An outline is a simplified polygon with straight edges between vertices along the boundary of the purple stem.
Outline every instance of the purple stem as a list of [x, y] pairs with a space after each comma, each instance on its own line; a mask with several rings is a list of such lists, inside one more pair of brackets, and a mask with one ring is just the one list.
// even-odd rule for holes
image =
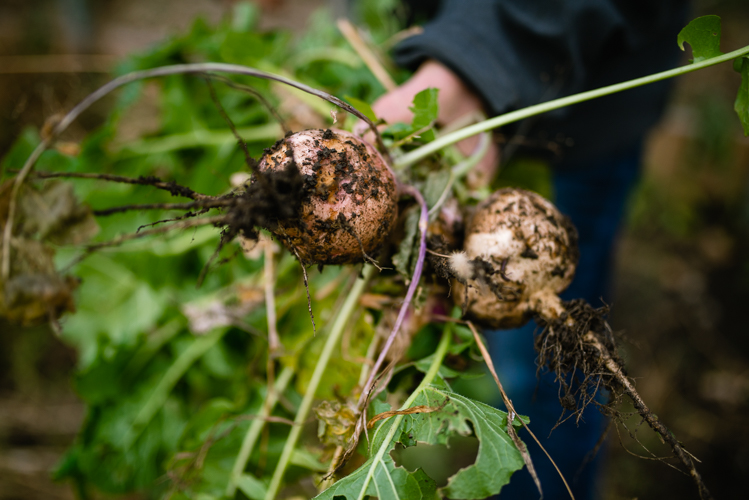
[[426, 253], [426, 240], [428, 221], [428, 207], [421, 193], [413, 186], [402, 184], [400, 187], [401, 192], [414, 197], [420, 205], [420, 215], [418, 225], [420, 233], [419, 249], [417, 259], [411, 281], [408, 287], [406, 295], [396, 320], [395, 324], [384, 345], [378, 358], [375, 363], [363, 388], [359, 403], [360, 406], [367, 401], [373, 388], [373, 382], [387, 355], [401, 327], [419, 284], [424, 265]]

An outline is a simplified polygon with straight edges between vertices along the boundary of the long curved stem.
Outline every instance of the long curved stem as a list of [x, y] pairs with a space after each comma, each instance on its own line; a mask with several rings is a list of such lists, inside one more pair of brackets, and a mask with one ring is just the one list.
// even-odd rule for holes
[[415, 187], [404, 185], [400, 187], [404, 193], [412, 196], [416, 199], [420, 206], [420, 216], [418, 224], [418, 228], [420, 233], [419, 242], [419, 249], [413, 274], [402, 305], [392, 330], [385, 342], [379, 355], [370, 373], [366, 383], [363, 387], [359, 400], [360, 412], [366, 404], [373, 389], [374, 380], [386, 358], [389, 351], [395, 340], [404, 320], [419, 284], [424, 264], [426, 253], [426, 238], [428, 222], [428, 207], [422, 195]]
[[749, 54], [749, 46], [724, 55], [671, 70], [590, 91], [585, 92], [535, 105], [501, 115], [467, 127], [441, 137], [394, 160], [394, 167], [400, 169], [412, 165], [445, 147], [482, 132], [490, 130], [539, 114], [619, 92], [681, 75], [732, 60], [743, 55]]
[[59, 121], [50, 134], [34, 150], [15, 179], [11, 193], [8, 214], [3, 233], [2, 263], [0, 270], [3, 280], [8, 280], [10, 273], [10, 243], [15, 215], [17, 195], [24, 181], [41, 155], [72, 122], [94, 103], [116, 89], [132, 82], [157, 77], [179, 74], [198, 74], [210, 72], [218, 72], [251, 76], [276, 81], [288, 85], [335, 104], [368, 124], [375, 135], [378, 145], [385, 151], [379, 132], [373, 122], [351, 105], [332, 95], [288, 78], [245, 66], [223, 63], [195, 63], [159, 67], [152, 69], [132, 72], [114, 79], [90, 94]]
[[291, 456], [300, 436], [303, 425], [309, 413], [324, 372], [335, 348], [338, 344], [345, 329], [367, 284], [373, 275], [374, 267], [366, 264], [361, 276], [354, 284], [333, 323], [332, 327], [319, 358], [303, 399], [295, 417], [293, 426], [286, 441], [266, 494], [266, 500], [272, 500], [276, 497]]

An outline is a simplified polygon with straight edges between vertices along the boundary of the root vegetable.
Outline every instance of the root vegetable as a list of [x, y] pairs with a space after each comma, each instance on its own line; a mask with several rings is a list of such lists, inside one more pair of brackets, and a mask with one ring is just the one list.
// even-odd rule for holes
[[450, 263], [458, 279], [455, 296], [457, 300], [467, 300], [468, 314], [480, 322], [492, 327], [509, 328], [523, 325], [535, 312], [546, 318], [556, 318], [565, 311], [557, 295], [567, 287], [573, 278], [578, 257], [577, 234], [569, 219], [562, 215], [553, 205], [538, 194], [519, 189], [501, 189], [478, 207], [467, 226], [463, 254], [454, 254]]
[[[458, 282], [456, 297], [467, 297], [468, 314], [490, 327], [507, 328], [520, 326], [533, 316], [542, 328], [535, 341], [540, 364], [555, 373], [561, 384], [560, 401], [562, 407], [580, 416], [587, 405], [597, 404], [596, 395], [601, 387], [608, 391], [612, 401], [618, 401], [622, 393], [631, 398], [637, 411], [648, 424], [672, 449], [677, 459], [687, 468], [703, 499], [712, 498], [690, 456], [672, 433], [646, 405], [625, 373], [621, 359], [617, 356], [615, 339], [605, 319], [607, 308], [594, 309], [581, 299], [563, 303], [558, 296], [572, 281], [578, 259], [577, 234], [570, 222], [549, 202], [535, 193], [517, 189], [503, 189], [495, 193], [477, 209], [467, 226], [463, 253], [458, 253], [449, 258], [449, 265]], [[573, 388], [567, 382], [570, 373], [583, 374], [581, 378], [573, 377], [578, 386]]]
[[395, 176], [375, 148], [348, 132], [337, 130], [308, 130], [291, 135], [280, 141], [263, 156], [258, 167], [261, 171], [269, 169], [283, 169], [293, 162], [304, 178], [301, 207], [296, 217], [279, 220], [276, 227], [270, 228], [275, 235], [306, 264], [349, 264], [369, 259], [380, 248], [393, 226], [397, 212], [397, 193]]

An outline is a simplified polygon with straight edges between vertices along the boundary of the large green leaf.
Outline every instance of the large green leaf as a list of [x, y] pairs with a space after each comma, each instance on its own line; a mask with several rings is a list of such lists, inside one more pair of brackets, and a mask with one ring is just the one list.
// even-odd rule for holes
[[[417, 399], [416, 403], [430, 405], [441, 404], [448, 396], [451, 402], [446, 406], [443, 420], [437, 415], [430, 419], [429, 426], [417, 420], [433, 414], [420, 414], [413, 417], [415, 434], [420, 442], [426, 437], [431, 437], [430, 444], [447, 444], [447, 440], [454, 432], [465, 436], [471, 434], [470, 422], [474, 432], [480, 443], [476, 461], [472, 466], [462, 469], [448, 480], [448, 484], [441, 491], [449, 497], [455, 499], [479, 499], [497, 494], [503, 486], [508, 483], [512, 474], [523, 467], [524, 463], [521, 454], [507, 433], [507, 414], [490, 406], [448, 391], [436, 389], [422, 393], [425, 400]], [[519, 428], [521, 422], [517, 420], [512, 424]], [[429, 436], [424, 435], [424, 430], [431, 432]]]
[[710, 15], [697, 18], [692, 21], [684, 28], [680, 32], [677, 38], [677, 42], [681, 50], [685, 50], [684, 46], [684, 42], [688, 43], [692, 48], [693, 60], [694, 63], [722, 55], [720, 49], [721, 27], [721, 21], [720, 16]]
[[[430, 384], [414, 401], [414, 406], [425, 406], [438, 410], [393, 418], [379, 425], [374, 433], [369, 460], [353, 473], [336, 483], [316, 498], [321, 500], [338, 498], [361, 499], [368, 495], [391, 499], [416, 499], [439, 498], [442, 494], [455, 499], [475, 499], [484, 498], [497, 494], [503, 486], [509, 482], [510, 476], [524, 465], [522, 457], [505, 430], [507, 425], [507, 414], [490, 406], [469, 399], [442, 387]], [[479, 441], [479, 450], [474, 464], [459, 471], [451, 477], [445, 487], [437, 490], [435, 482], [420, 469], [411, 472], [395, 464], [391, 454], [397, 443], [409, 446], [418, 442], [434, 445], [446, 445], [451, 437], [474, 435]], [[518, 420], [513, 425], [521, 425]]]
[[316, 499], [361, 499], [367, 496], [374, 496], [381, 499], [404, 500], [418, 500], [439, 499], [435, 482], [420, 469], [412, 473], [401, 467], [396, 466], [389, 453], [385, 453], [381, 459], [371, 458], [353, 473], [335, 484], [316, 497]]

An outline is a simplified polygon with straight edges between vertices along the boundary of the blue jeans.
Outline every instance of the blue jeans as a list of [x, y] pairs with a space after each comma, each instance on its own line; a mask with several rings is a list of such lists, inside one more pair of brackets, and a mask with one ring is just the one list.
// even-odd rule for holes
[[[594, 499], [597, 495], [597, 481], [602, 452], [586, 464], [586, 456], [594, 449], [606, 426], [606, 420], [594, 406], [588, 406], [579, 425], [571, 418], [551, 432], [563, 410], [558, 400], [559, 390], [553, 374], [545, 372], [536, 378], [536, 353], [533, 346], [533, 335], [536, 325], [532, 323], [515, 330], [487, 332], [487, 338], [491, 354], [500, 378], [517, 411], [530, 417], [532, 430], [552, 457], [570, 485], [577, 500]], [[583, 298], [596, 308], [609, 296], [614, 241], [619, 229], [626, 201], [638, 177], [641, 150], [639, 146], [621, 155], [574, 168], [560, 169], [554, 172], [555, 203], [563, 214], [569, 216], [579, 231], [580, 259], [574, 281], [562, 295], [563, 299]], [[569, 499], [569, 495], [549, 460], [524, 430], [519, 434], [528, 447], [542, 486], [545, 500]], [[513, 475], [510, 484], [504, 487], [499, 496], [501, 500], [538, 498], [538, 492], [528, 472], [523, 469]]]

